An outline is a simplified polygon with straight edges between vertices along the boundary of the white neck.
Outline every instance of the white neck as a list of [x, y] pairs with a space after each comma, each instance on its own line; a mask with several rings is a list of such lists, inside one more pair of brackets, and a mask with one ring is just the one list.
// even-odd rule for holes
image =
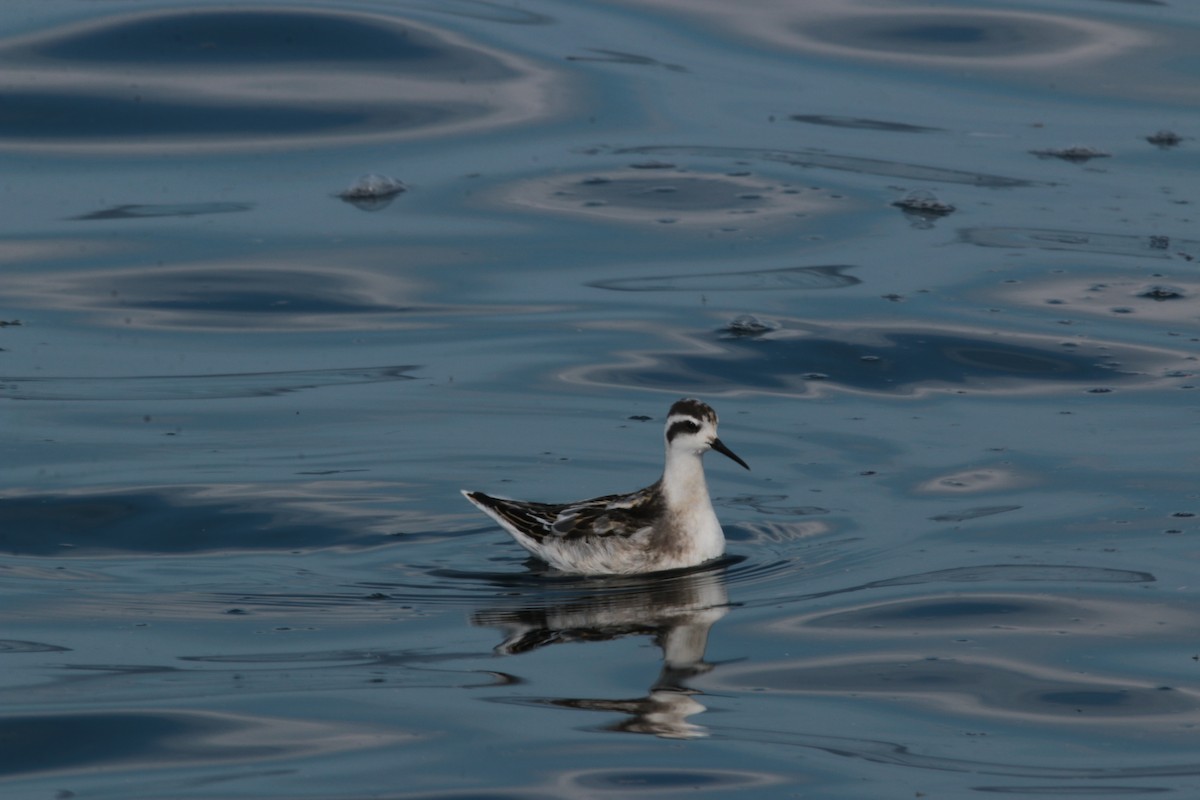
[[720, 525], [712, 506], [705, 479], [701, 454], [693, 452], [668, 450], [662, 485], [671, 532], [686, 544], [679, 564], [688, 566], [717, 557], [724, 551], [725, 539]]
[[690, 452], [668, 449], [663, 477], [663, 490], [668, 506], [673, 509], [705, 507], [711, 508], [701, 455]]

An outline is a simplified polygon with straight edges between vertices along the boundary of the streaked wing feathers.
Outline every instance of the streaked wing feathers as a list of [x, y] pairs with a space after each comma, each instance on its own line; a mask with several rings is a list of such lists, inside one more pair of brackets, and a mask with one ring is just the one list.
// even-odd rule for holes
[[664, 510], [658, 483], [631, 494], [605, 496], [569, 504], [544, 504], [495, 498], [478, 492], [470, 493], [472, 498], [494, 512], [530, 538], [540, 543], [548, 537], [557, 537], [567, 540], [612, 536], [629, 537], [653, 525]]

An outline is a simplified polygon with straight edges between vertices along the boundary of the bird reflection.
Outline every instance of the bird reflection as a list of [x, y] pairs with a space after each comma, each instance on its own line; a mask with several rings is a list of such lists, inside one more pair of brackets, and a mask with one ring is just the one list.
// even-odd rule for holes
[[549, 698], [537, 701], [548, 705], [623, 714], [624, 718], [603, 728], [607, 730], [655, 735], [666, 738], [697, 738], [709, 735], [705, 728], [688, 720], [706, 709], [695, 690], [686, 685], [687, 679], [713, 669], [704, 659], [710, 628], [729, 611], [725, 571], [730, 559], [715, 567], [625, 578], [577, 579], [556, 586], [570, 591], [525, 598], [539, 604], [479, 609], [471, 618], [474, 625], [499, 628], [506, 637], [494, 650], [500, 655], [515, 655], [556, 643], [606, 641], [633, 635], [650, 635], [663, 652], [662, 668], [646, 696], [631, 699]]

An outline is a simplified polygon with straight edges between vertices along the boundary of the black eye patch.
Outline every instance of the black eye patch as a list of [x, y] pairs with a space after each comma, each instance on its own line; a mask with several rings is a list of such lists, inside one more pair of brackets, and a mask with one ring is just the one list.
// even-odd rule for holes
[[692, 420], [681, 420], [671, 424], [667, 431], [666, 438], [668, 442], [672, 441], [679, 433], [696, 433], [700, 431], [701, 427], [698, 423]]

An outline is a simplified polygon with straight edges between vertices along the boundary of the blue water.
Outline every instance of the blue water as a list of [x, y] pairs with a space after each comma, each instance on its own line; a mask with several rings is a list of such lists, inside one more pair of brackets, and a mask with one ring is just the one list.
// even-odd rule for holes
[[[1200, 8], [1187, 3], [1087, 2], [912, 4], [660, 2], [79, 2], [14, 0], [0, 6], [0, 619], [0, 793], [6, 798], [391, 798], [1136, 796], [1200, 791], [1198, 452]], [[710, 458], [709, 483], [730, 544], [727, 559], [683, 574], [580, 580], [544, 571], [458, 494], [461, 487], [544, 501], [638, 489], [659, 476], [665, 409], [683, 395], [701, 396], [721, 412], [721, 436], [753, 469]], [[343, 196], [367, 174], [398, 180], [379, 198]]]

